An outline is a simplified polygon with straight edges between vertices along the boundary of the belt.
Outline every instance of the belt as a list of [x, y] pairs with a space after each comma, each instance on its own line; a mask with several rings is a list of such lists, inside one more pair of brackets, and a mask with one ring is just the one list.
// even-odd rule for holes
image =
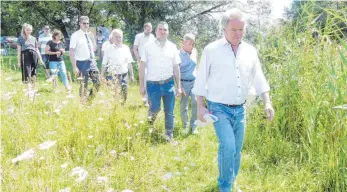
[[165, 80], [159, 81], [148, 81], [147, 79], [147, 83], [158, 84], [164, 84], [169, 82], [174, 79], [172, 78], [174, 77], [170, 77], [170, 78]]
[[182, 82], [192, 82], [196, 80], [187, 80], [181, 79]]
[[242, 104], [237, 105], [223, 104], [222, 102], [222, 105], [229, 107], [235, 108], [236, 107], [243, 106], [246, 102], [247, 101], [243, 102]]

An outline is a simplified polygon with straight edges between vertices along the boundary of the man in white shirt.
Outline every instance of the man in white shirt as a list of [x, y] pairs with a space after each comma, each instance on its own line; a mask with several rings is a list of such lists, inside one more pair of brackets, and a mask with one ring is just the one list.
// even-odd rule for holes
[[[152, 127], [160, 108], [161, 99], [163, 99], [165, 116], [165, 128], [166, 130], [165, 137], [171, 144], [175, 145], [178, 143], [173, 140], [174, 118], [175, 94], [175, 81], [176, 83], [176, 91], [177, 95], [181, 95], [180, 71], [179, 67], [180, 59], [176, 45], [167, 39], [169, 33], [168, 24], [165, 22], [159, 22], [156, 29], [156, 40], [147, 43], [144, 48], [141, 55], [141, 61], [139, 73], [140, 85], [140, 93], [143, 95], [148, 94], [149, 105], [149, 123]], [[147, 68], [147, 78], [145, 81], [145, 68]]]
[[49, 79], [50, 75], [49, 63], [47, 62], [46, 64], [46, 62], [48, 59], [48, 55], [46, 55], [45, 51], [46, 45], [48, 41], [52, 40], [52, 34], [50, 32], [50, 28], [47, 24], [43, 29], [44, 33], [39, 36], [39, 40], [38, 41], [40, 49], [40, 54], [41, 52], [42, 59], [45, 65], [45, 74], [47, 79]]
[[[198, 117], [201, 121], [205, 121], [203, 117], [206, 113], [212, 112], [218, 119], [214, 124], [215, 131], [219, 141], [218, 162], [219, 174], [218, 181], [218, 185], [221, 192], [230, 192], [232, 183], [234, 182], [239, 170], [240, 164], [241, 152], [244, 135], [245, 117], [244, 104], [250, 85], [254, 84], [258, 95], [262, 97], [268, 119], [272, 120], [274, 116], [274, 111], [268, 93], [270, 88], [263, 74], [256, 49], [251, 45], [243, 41], [242, 38], [245, 32], [245, 22], [242, 11], [233, 8], [231, 11], [224, 14], [222, 20], [222, 24], [224, 32], [224, 37], [207, 45], [203, 51], [197, 76], [194, 86], [193, 91], [197, 96], [198, 108]], [[208, 106], [208, 111], [205, 106], [204, 98], [206, 98]]]
[[116, 83], [121, 84], [121, 94], [123, 98], [122, 104], [125, 104], [127, 97], [127, 75], [129, 70], [131, 77], [132, 81], [134, 78], [132, 65], [133, 59], [130, 50], [128, 46], [122, 43], [123, 37], [123, 32], [119, 29], [114, 29], [111, 34], [114, 44], [109, 45], [106, 50], [103, 58], [101, 74], [104, 76], [104, 71], [106, 70], [108, 74], [107, 79], [112, 81], [115, 77]]
[[[133, 49], [134, 54], [137, 60], [138, 64], [140, 64], [141, 56], [144, 46], [147, 42], [154, 41], [155, 39], [154, 35], [150, 32], [152, 32], [152, 24], [148, 22], [144, 24], [144, 32], [136, 35], [135, 38]], [[141, 99], [144, 101], [144, 105], [147, 106], [148, 106], [148, 99], [147, 94]]]
[[[72, 65], [74, 73], [78, 75], [82, 75], [84, 79], [84, 90], [80, 90], [80, 96], [83, 98], [87, 97], [86, 93], [88, 89], [88, 81], [89, 77], [92, 79], [93, 85], [96, 90], [100, 89], [99, 88], [99, 73], [95, 59], [94, 52], [93, 42], [90, 38], [88, 33], [89, 23], [89, 18], [86, 16], [81, 16], [79, 20], [80, 29], [72, 34], [70, 42], [70, 58]], [[89, 94], [90, 98], [93, 98], [95, 96], [94, 89], [92, 88]]]

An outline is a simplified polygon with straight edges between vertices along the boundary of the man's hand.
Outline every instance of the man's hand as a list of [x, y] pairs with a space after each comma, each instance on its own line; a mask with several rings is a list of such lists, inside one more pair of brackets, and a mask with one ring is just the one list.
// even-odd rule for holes
[[73, 70], [77, 77], [79, 74], [79, 69], [77, 67], [73, 67]]
[[182, 95], [182, 90], [179, 86], [177, 89], [176, 87], [176, 96], [179, 97]]
[[17, 64], [18, 69], [19, 68], [21, 67], [21, 63], [19, 61]]
[[146, 90], [145, 86], [140, 86], [140, 92], [142, 96], [145, 96], [146, 92]]
[[204, 118], [204, 115], [209, 112], [207, 108], [204, 106], [198, 105], [197, 114], [198, 119], [202, 121], [202, 122], [206, 122]]
[[273, 108], [271, 104], [272, 103], [267, 102], [269, 103], [265, 103], [264, 108], [265, 112], [267, 116], [267, 119], [271, 121], [272, 121], [274, 117], [274, 113], [275, 113]]
[[181, 96], [187, 96], [185, 90], [183, 89], [181, 89], [182, 93]]

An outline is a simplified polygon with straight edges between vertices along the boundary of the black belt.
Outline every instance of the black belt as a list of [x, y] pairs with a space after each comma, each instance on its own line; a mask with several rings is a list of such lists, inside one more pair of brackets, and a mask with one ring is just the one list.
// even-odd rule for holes
[[192, 82], [196, 80], [187, 80], [181, 79], [181, 81], [186, 82]]
[[237, 105], [223, 104], [222, 102], [222, 105], [229, 107], [233, 107], [231, 108], [242, 106], [247, 102], [245, 101], [244, 103]]
[[149, 81], [147, 80], [148, 83], [159, 84], [164, 84], [169, 82], [174, 79], [172, 78], [174, 77], [170, 77], [170, 78], [165, 80], [159, 81]]

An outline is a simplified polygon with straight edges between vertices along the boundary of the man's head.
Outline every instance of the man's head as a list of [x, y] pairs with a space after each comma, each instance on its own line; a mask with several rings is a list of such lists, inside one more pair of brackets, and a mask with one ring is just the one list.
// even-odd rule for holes
[[51, 34], [50, 33], [50, 27], [47, 25], [45, 25], [43, 29], [44, 30], [44, 34], [47, 35]]
[[195, 36], [193, 34], [187, 33], [189, 34], [185, 34], [183, 38], [183, 50], [189, 53], [191, 53], [194, 47], [195, 43]]
[[81, 29], [86, 32], [88, 30], [89, 26], [89, 17], [87, 16], [81, 16], [79, 19], [80, 29]]
[[158, 23], [156, 30], [156, 37], [157, 39], [162, 41], [167, 39], [169, 33], [168, 24], [166, 22], [162, 21]]
[[221, 24], [223, 28], [225, 38], [227, 39], [230, 44], [234, 45], [238, 45], [241, 41], [245, 33], [246, 23], [245, 21], [243, 12], [238, 9], [234, 8], [224, 14], [222, 19]]
[[111, 33], [113, 41], [112, 39], [112, 42], [117, 45], [121, 45], [122, 43], [123, 38], [123, 34], [122, 30], [118, 29], [114, 29]]
[[152, 31], [152, 24], [148, 22], [149, 23], [145, 23], [144, 26], [144, 31], [145, 35], [149, 35]]

